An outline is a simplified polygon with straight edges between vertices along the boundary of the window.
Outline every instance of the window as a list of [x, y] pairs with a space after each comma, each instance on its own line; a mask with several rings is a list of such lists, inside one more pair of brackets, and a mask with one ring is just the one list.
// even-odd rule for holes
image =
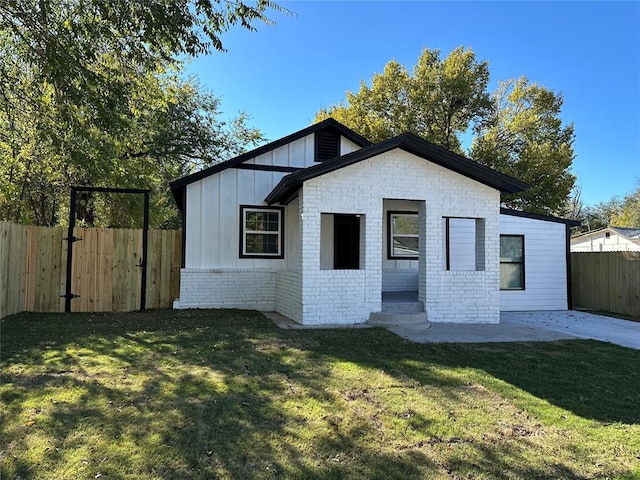
[[414, 212], [406, 212], [388, 211], [388, 259], [418, 259], [419, 249], [418, 214]]
[[445, 269], [449, 271], [485, 271], [485, 219], [478, 218], [444, 217]]
[[524, 260], [524, 236], [520, 235], [500, 235], [500, 290], [525, 290]]
[[247, 206], [240, 206], [240, 258], [283, 258], [283, 244], [284, 240], [282, 220], [283, 208], [273, 207]]

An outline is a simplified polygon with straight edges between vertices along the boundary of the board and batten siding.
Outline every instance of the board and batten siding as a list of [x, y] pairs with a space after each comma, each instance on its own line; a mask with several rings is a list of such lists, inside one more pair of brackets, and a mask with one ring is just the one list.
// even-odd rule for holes
[[[218, 308], [222, 307], [273, 310], [277, 307], [296, 320], [301, 317], [300, 297], [301, 292], [299, 223], [300, 219], [299, 202], [297, 198], [284, 208], [283, 216], [284, 234], [284, 259], [240, 258], [240, 205], [265, 206], [264, 199], [287, 173], [241, 168], [229, 168], [187, 185], [186, 198], [185, 266], [181, 271], [181, 287], [180, 298], [174, 304], [174, 308]], [[315, 164], [315, 135], [311, 134], [245, 161], [245, 165], [256, 165], [305, 168]], [[341, 136], [340, 147], [341, 154], [349, 153], [361, 147]], [[276, 285], [284, 290], [281, 295], [276, 294]]]
[[500, 219], [500, 235], [524, 235], [525, 265], [525, 290], [500, 290], [500, 307], [502, 311], [561, 310], [566, 310], [568, 306], [567, 300], [566, 229], [565, 225], [561, 223], [501, 214]]
[[[286, 207], [285, 215], [285, 259], [239, 259], [239, 205], [264, 205], [264, 199], [287, 173], [281, 172], [230, 168], [188, 185], [187, 186], [187, 222], [185, 260], [185, 268], [268, 268], [278, 270], [285, 268], [298, 268], [297, 244], [291, 245], [293, 233], [297, 237], [296, 227], [299, 222], [296, 203]], [[314, 165], [315, 142], [312, 134], [270, 151], [244, 162], [250, 164], [304, 168]], [[350, 153], [360, 147], [341, 136], [341, 154]]]

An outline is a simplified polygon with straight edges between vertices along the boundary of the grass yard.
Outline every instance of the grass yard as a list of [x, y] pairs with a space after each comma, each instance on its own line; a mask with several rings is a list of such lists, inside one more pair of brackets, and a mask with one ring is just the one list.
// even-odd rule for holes
[[640, 478], [640, 352], [594, 341], [570, 341], [546, 343], [415, 345], [380, 329], [281, 331], [257, 312], [233, 311], [161, 311], [120, 314], [19, 314], [1, 321], [0, 381], [2, 416], [0, 437], [1, 479], [108, 479], [314, 478], [415, 479], [560, 478]]

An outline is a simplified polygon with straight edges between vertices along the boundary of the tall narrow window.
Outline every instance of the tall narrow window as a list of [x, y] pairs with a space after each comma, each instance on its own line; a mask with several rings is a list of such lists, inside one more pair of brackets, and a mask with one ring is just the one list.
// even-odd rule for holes
[[283, 209], [274, 207], [246, 206], [240, 206], [240, 213], [241, 222], [240, 229], [240, 258], [283, 258], [283, 243], [284, 241], [282, 219]]
[[500, 286], [501, 290], [525, 290], [524, 248], [524, 236], [520, 235], [500, 235]]
[[414, 212], [403, 212], [389, 211], [388, 216], [388, 259], [406, 259], [413, 260], [418, 259], [419, 245], [418, 214]]

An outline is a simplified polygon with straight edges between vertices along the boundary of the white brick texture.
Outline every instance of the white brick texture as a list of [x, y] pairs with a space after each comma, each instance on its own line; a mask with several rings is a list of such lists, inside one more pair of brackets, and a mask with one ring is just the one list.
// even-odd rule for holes
[[275, 304], [276, 270], [206, 269], [194, 269], [182, 268], [181, 272], [180, 299], [174, 302], [174, 308], [182, 309], [189, 308], [230, 308], [253, 309], [264, 311], [274, 311]]
[[[365, 322], [371, 312], [381, 311], [383, 248], [382, 236], [383, 199], [418, 200], [421, 220], [420, 242], [421, 248], [417, 282], [420, 300], [424, 301], [429, 320], [433, 322], [499, 323], [499, 191], [403, 151], [395, 150], [304, 182], [300, 198], [302, 220], [302, 293], [303, 307], [302, 324], [336, 324]], [[359, 271], [320, 270], [320, 213], [360, 214], [365, 239]], [[484, 269], [470, 271], [446, 271], [445, 264], [443, 216], [485, 219]]]

